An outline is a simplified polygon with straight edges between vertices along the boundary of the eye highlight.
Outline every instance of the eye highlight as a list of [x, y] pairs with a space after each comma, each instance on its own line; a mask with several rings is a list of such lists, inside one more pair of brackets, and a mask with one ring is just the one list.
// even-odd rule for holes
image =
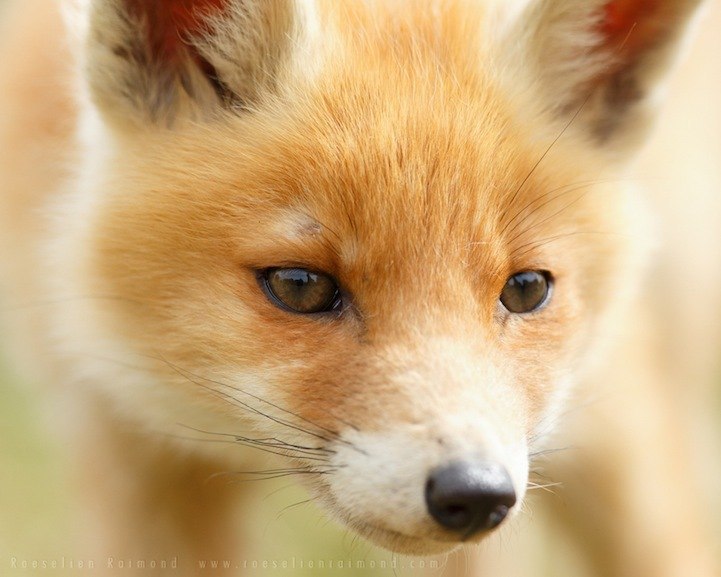
[[530, 313], [543, 307], [548, 302], [552, 286], [552, 277], [548, 271], [522, 271], [511, 276], [507, 281], [500, 295], [500, 303], [510, 312], [516, 314]]
[[281, 308], [302, 314], [309, 314], [333, 311], [338, 309], [341, 303], [339, 288], [335, 280], [329, 275], [300, 268], [271, 268], [262, 272], [260, 276], [262, 284], [271, 301]]

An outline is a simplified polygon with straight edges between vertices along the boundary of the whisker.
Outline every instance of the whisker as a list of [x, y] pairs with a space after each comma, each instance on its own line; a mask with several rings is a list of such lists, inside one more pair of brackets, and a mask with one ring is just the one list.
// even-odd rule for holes
[[[593, 95], [593, 90], [589, 90], [587, 94], [574, 113], [563, 127], [559, 133], [549, 145], [538, 160], [534, 165], [515, 191], [507, 205], [507, 207], [501, 215], [501, 221], [505, 220], [509, 207], [512, 207], [518, 195], [524, 187], [527, 182], [550, 152], [555, 145], [575, 121], [590, 100]], [[617, 50], [622, 51], [635, 28], [635, 23]]]
[[[541, 156], [531, 169], [515, 191], [507, 205], [509, 207], [513, 205], [518, 195], [546, 157], [555, 145], [565, 133], [579, 115], [592, 96], [592, 92], [589, 92], [573, 115], [567, 122], [559, 133], [549, 145]], [[501, 221], [505, 220], [508, 208], [501, 214]]]
[[263, 476], [263, 479], [273, 475], [300, 474], [323, 473], [323, 474], [336, 471], [339, 467], [335, 467], [327, 466], [321, 469], [314, 466], [303, 466], [301, 467], [295, 467], [272, 469], [257, 471], [229, 471], [215, 474], [211, 476], [211, 478], [222, 477], [235, 477], [245, 475], [253, 477], [256, 476]]
[[[367, 454], [349, 441], [342, 438], [338, 432], [319, 425], [302, 416], [246, 391], [225, 383], [199, 375], [178, 366], [161, 356], [143, 355], [148, 359], [162, 362], [176, 373], [193, 384], [203, 388], [213, 395], [226, 401], [235, 406], [243, 408], [249, 412], [262, 416], [282, 425], [328, 442], [342, 443], [363, 454]], [[306, 422], [332, 435], [333, 439], [302, 427], [296, 424], [263, 412], [257, 408], [226, 392], [215, 389], [196, 380], [201, 379], [210, 383], [218, 385], [246, 395]], [[130, 369], [141, 370], [137, 365], [98, 355], [91, 355], [95, 359], [113, 363]]]
[[289, 489], [296, 486], [296, 484], [292, 483], [290, 483], [282, 486], [271, 491], [264, 496], [262, 500], [265, 501], [282, 491]]
[[529, 459], [533, 459], [547, 455], [571, 450], [576, 448], [571, 446], [562, 447], [545, 449], [532, 452], [528, 454]]
[[234, 479], [232, 483], [243, 483], [265, 481], [299, 475], [325, 475], [332, 474], [334, 470], [328, 470], [326, 471], [295, 471], [283, 473], [273, 474], [261, 477], [257, 477], [245, 479]]
[[[299, 426], [269, 414], [265, 413], [232, 395], [216, 390], [193, 379], [189, 375], [199, 378], [211, 383], [227, 387], [252, 397], [260, 401], [267, 402], [258, 397], [236, 388], [210, 379], [187, 372], [164, 359], [160, 359], [178, 374], [194, 384], [203, 388], [215, 394], [232, 400], [240, 406], [255, 414], [265, 417], [276, 423], [328, 442], [332, 441], [328, 437], [303, 428]], [[335, 435], [337, 436], [337, 433], [330, 431]]]
[[[338, 432], [318, 424], [296, 413], [265, 399], [234, 386], [182, 369], [161, 356], [159, 360], [165, 363], [179, 374], [196, 384], [210, 390], [216, 390], [199, 383], [187, 376], [188, 375], [219, 386], [225, 387], [271, 406], [278, 410], [310, 424], [315, 427], [332, 435], [334, 441], [342, 443], [361, 452], [354, 444], [341, 437]], [[266, 417], [278, 423], [327, 441], [332, 441], [325, 436], [303, 428], [295, 424], [274, 416], [264, 413], [231, 395], [228, 395], [243, 406], [256, 413]]]
[[529, 481], [527, 484], [527, 488], [530, 492], [530, 490], [541, 490], [554, 494], [556, 493], [552, 489], [555, 487], [561, 487], [563, 484], [559, 482], [549, 483], [542, 484]]
[[304, 450], [315, 451], [322, 451], [330, 453], [335, 453], [336, 451], [322, 447], [315, 447], [293, 444], [274, 437], [254, 438], [247, 437], [234, 433], [228, 433], [211, 431], [203, 429], [191, 427], [191, 426], [179, 423], [179, 425], [204, 434], [231, 437], [247, 441], [250, 441], [265, 445], [272, 445], [276, 444]]
[[[541, 247], [556, 241], [570, 237], [580, 235], [592, 235], [615, 236], [625, 236], [618, 233], [605, 232], [601, 231], [574, 231], [572, 232], [564, 233], [523, 244], [517, 247], [511, 254], [512, 257], [517, 259]], [[525, 248], [527, 250], [520, 250]]]
[[[508, 220], [501, 232], [501, 236], [507, 232], [511, 233], [515, 230], [526, 220], [525, 218], [508, 230], [511, 225], [515, 221], [534, 205], [542, 201], [542, 203], [534, 208], [526, 218], [531, 216], [548, 204], [566, 195], [578, 190], [596, 185], [629, 181], [636, 180], [631, 178], [611, 178], [607, 179], [597, 179], [570, 183], [549, 190], [539, 196], [535, 197], [517, 211], [512, 218]], [[547, 198], [552, 195], [552, 198]]]
[[275, 448], [287, 448], [299, 452], [303, 452], [311, 454], [324, 453], [329, 454], [333, 454], [337, 451], [323, 447], [313, 447], [289, 443], [276, 438], [271, 438], [257, 439], [237, 434], [231, 433], [214, 432], [193, 427], [179, 423], [179, 425], [197, 432], [209, 435], [214, 435], [218, 436], [229, 437], [233, 440], [241, 442], [252, 443], [256, 445]]
[[[143, 355], [148, 359], [162, 362], [176, 373], [188, 381], [206, 390], [210, 394], [232, 405], [266, 418], [281, 425], [327, 442], [341, 443], [366, 456], [367, 453], [348, 440], [343, 438], [338, 432], [318, 425], [306, 418], [262, 398], [227, 384], [195, 374], [190, 371], [183, 369], [161, 356]], [[213, 435], [226, 435], [234, 437], [232, 441], [225, 441], [261, 448], [265, 444], [265, 450], [270, 453], [283, 456], [293, 456], [292, 452], [310, 451], [330, 454], [335, 453], [331, 449], [294, 444], [276, 438], [268, 439], [254, 439], [235, 434], [197, 430], [202, 433]], [[332, 438], [307, 429], [286, 420], [264, 412], [231, 394], [214, 388], [199, 382], [196, 378], [239, 392], [293, 416], [331, 434]], [[95, 359], [116, 364], [133, 370], [143, 370], [138, 365], [99, 355], [88, 355]], [[268, 450], [268, 447], [287, 450], [285, 452]], [[210, 441], [195, 438], [189, 440], [204, 441]], [[303, 457], [309, 459], [313, 457]]]
[[300, 506], [306, 505], [313, 502], [315, 500], [311, 498], [310, 499], [306, 499], [292, 504], [282, 508], [276, 517], [276, 520], [279, 520], [284, 513], [293, 508]]
[[[225, 392], [219, 391], [195, 381], [186, 375], [178, 368], [166, 361], [165, 361], [175, 372], [190, 382], [207, 390], [210, 394], [227, 402], [234, 406], [241, 407], [255, 414], [261, 415], [274, 421], [288, 426], [310, 435], [316, 436], [322, 440], [329, 441], [329, 439], [286, 423], [262, 412], [248, 404]], [[236, 435], [232, 435], [236, 438], [227, 441], [191, 438], [174, 435], [177, 438], [188, 440], [211, 442], [219, 442], [236, 443], [248, 446], [255, 446], [248, 442], [244, 442]], [[114, 363], [127, 368], [136, 369], [140, 369], [136, 365], [105, 357], [93, 355], [93, 358]], [[290, 456], [286, 453], [267, 450], [265, 452], [283, 456]], [[153, 360], [161, 360], [155, 357], [147, 356]], [[181, 425], [192, 429], [192, 427]], [[208, 431], [207, 434], [213, 434]], [[261, 448], [256, 445], [255, 448]]]
[[206, 439], [168, 434], [173, 438], [203, 443], [238, 445], [250, 448], [257, 449], [266, 453], [289, 458], [294, 458], [325, 463], [329, 462], [328, 458], [304, 454], [294, 454], [294, 450], [288, 449], [285, 450], [281, 449], [276, 450], [266, 447], [236, 439]]
[[[274, 474], [297, 473], [305, 473], [326, 472], [306, 467], [297, 467], [295, 468], [286, 468], [272, 469], [261, 471], [235, 471], [226, 473], [226, 475], [232, 476], [241, 475], [269, 475]], [[332, 467], [327, 470], [329, 472], [336, 469], [336, 467]]]
[[588, 181], [583, 183], [579, 183], [561, 186], [552, 189], [539, 196], [535, 197], [517, 211], [512, 218], [508, 220], [500, 233], [502, 237], [506, 232], [511, 233], [519, 227], [526, 219], [523, 219], [509, 230], [509, 228], [522, 214], [528, 210], [535, 204], [544, 200], [546, 201], [535, 207], [533, 211], [526, 217], [531, 216], [548, 204], [577, 189], [593, 185], [596, 181]]
[[[533, 225], [519, 232], [508, 241], [509, 245], [521, 237], [534, 229], [539, 227], [555, 218], [580, 201], [587, 195], [589, 191], [586, 191], [551, 215], [537, 222], [533, 223]], [[535, 212], [519, 222], [519, 226], [526, 222], [527, 218], [530, 218]], [[513, 230], [517, 230], [515, 226]], [[552, 200], [547, 201], [552, 203]]]

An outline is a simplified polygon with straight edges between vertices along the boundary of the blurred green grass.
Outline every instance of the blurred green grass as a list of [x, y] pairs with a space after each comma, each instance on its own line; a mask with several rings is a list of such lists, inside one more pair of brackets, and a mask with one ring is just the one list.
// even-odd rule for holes
[[64, 497], [66, 489], [64, 485], [65, 474], [61, 453], [46, 433], [38, 404], [34, 403], [32, 394], [20, 387], [20, 379], [10, 371], [6, 362], [0, 356], [0, 392], [2, 399], [0, 406], [0, 469], [3, 473], [0, 477], [0, 574], [4, 575], [14, 557], [18, 558], [56, 556], [67, 550], [64, 536], [68, 534], [68, 509]]

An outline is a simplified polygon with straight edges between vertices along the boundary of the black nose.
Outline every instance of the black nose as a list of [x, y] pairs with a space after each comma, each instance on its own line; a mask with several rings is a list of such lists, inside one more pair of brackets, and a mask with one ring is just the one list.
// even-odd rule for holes
[[463, 538], [467, 538], [477, 532], [494, 528], [502, 522], [510, 509], [517, 501], [511, 478], [503, 466], [492, 462], [456, 462], [433, 470], [426, 483], [425, 495], [428, 511], [435, 520], [445, 528], [463, 533]]

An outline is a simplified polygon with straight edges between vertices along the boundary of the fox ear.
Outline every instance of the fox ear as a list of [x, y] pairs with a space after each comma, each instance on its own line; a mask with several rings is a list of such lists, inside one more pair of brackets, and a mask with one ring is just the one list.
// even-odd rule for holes
[[272, 90], [286, 62], [298, 27], [299, 13], [293, 0], [90, 0], [88, 28], [85, 50], [85, 71], [92, 96], [103, 113], [123, 123], [145, 124], [149, 122], [170, 125], [179, 119], [204, 117], [223, 107], [242, 107], [250, 105], [268, 91]]
[[569, 120], [574, 117], [573, 124], [599, 145], [612, 141], [620, 147], [622, 139], [631, 146], [637, 144], [644, 135], [652, 111], [653, 95], [672, 61], [684, 29], [700, 0], [541, 0], [532, 5], [521, 20], [519, 34], [525, 41], [533, 68], [532, 75], [541, 88], [543, 100], [555, 115]]

